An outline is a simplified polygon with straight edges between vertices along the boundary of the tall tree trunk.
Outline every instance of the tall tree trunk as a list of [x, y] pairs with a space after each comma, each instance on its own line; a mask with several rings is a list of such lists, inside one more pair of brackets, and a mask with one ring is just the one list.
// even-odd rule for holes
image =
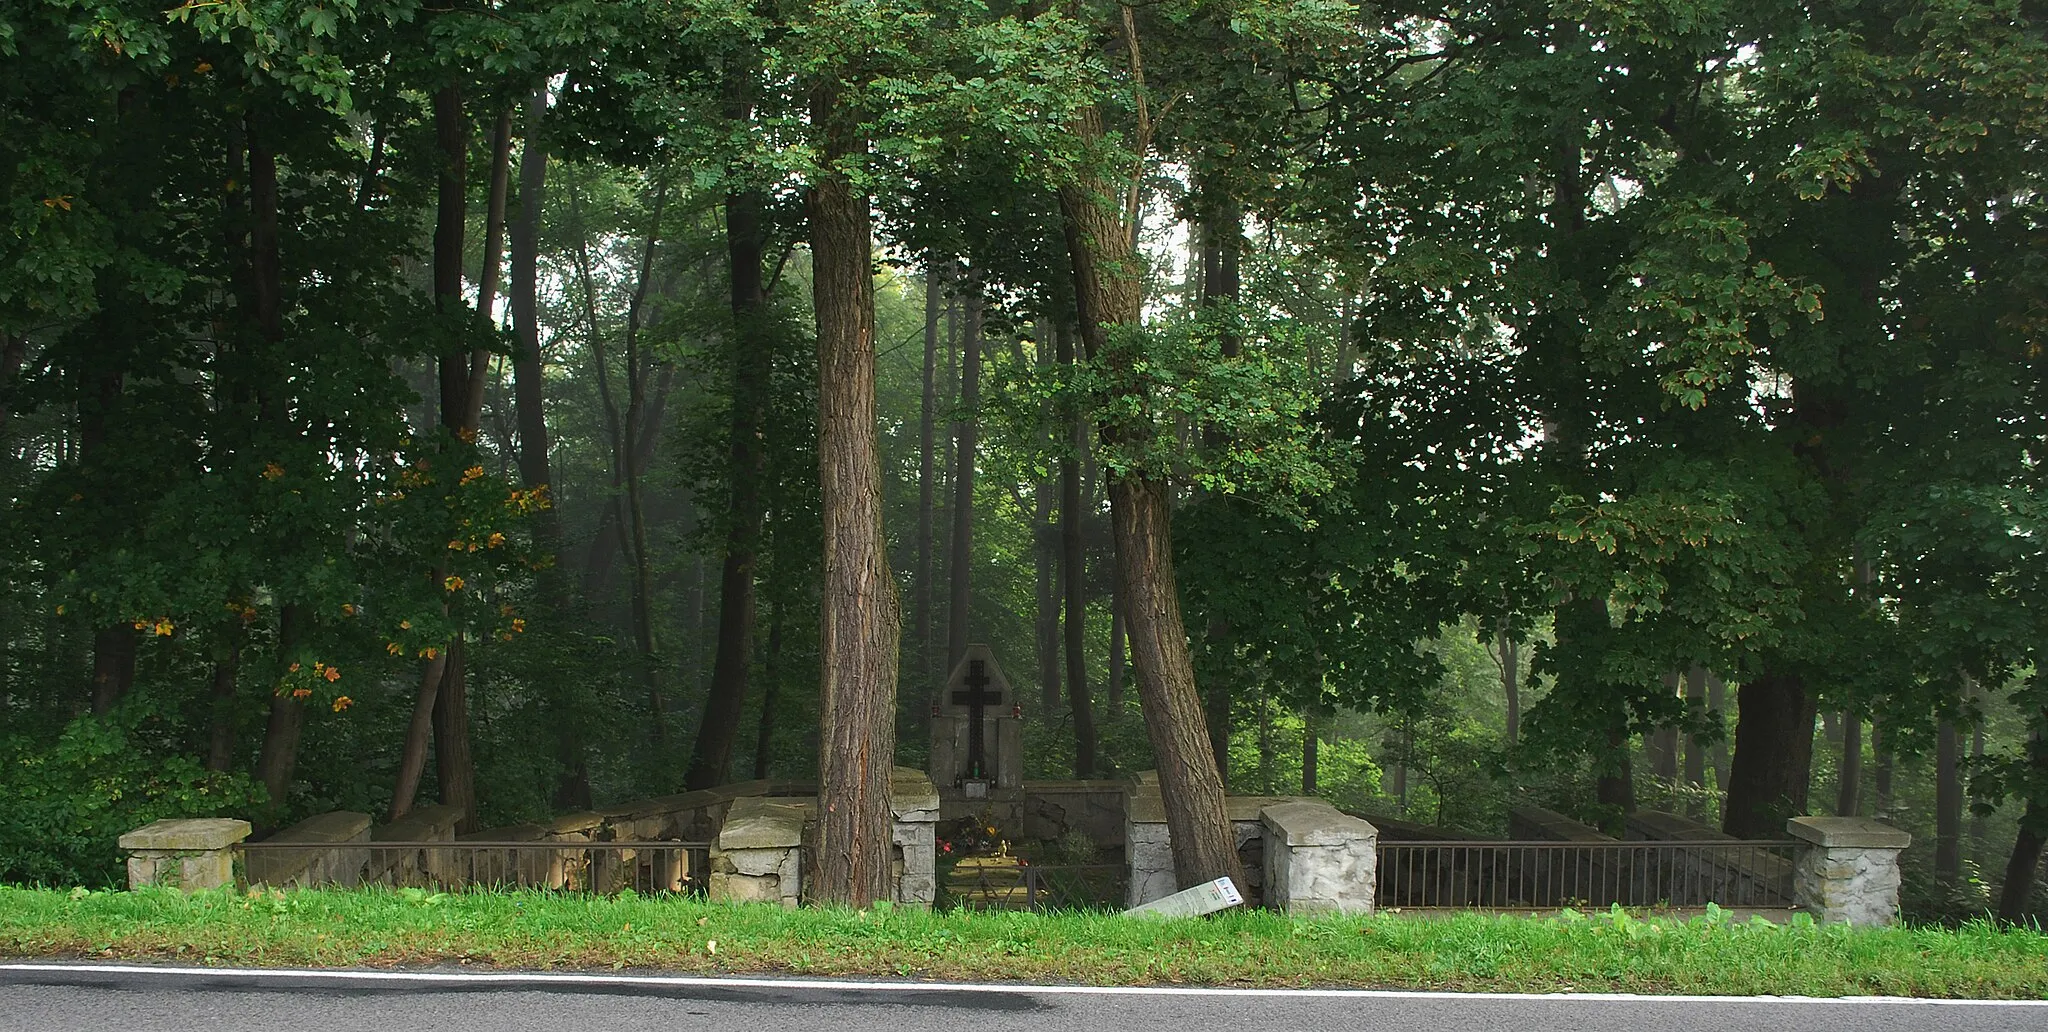
[[[1235, 200], [1206, 182], [1203, 191], [1208, 196], [1198, 225], [1200, 278], [1199, 305], [1205, 309], [1228, 309], [1240, 300], [1241, 282], [1239, 270], [1242, 241], [1242, 218]], [[1230, 785], [1230, 740], [1233, 728], [1233, 700], [1230, 678], [1220, 676], [1208, 685], [1204, 703], [1211, 748], [1223, 784]], [[1211, 619], [1205, 634], [1212, 652], [1221, 653], [1227, 666], [1233, 656], [1233, 629], [1226, 619]], [[1226, 360], [1239, 356], [1240, 339], [1227, 320], [1231, 317], [1227, 310], [1225, 328], [1218, 334], [1220, 350]], [[1213, 451], [1228, 446], [1219, 434], [1211, 432], [1204, 442]], [[1269, 749], [1261, 741], [1262, 781], [1270, 781], [1262, 762]], [[1268, 716], [1262, 707], [1260, 731], [1265, 734]]]
[[[2037, 877], [2041, 869], [2044, 846], [2048, 846], [2048, 800], [2037, 790], [2029, 799], [2019, 823], [2015, 842], [2004, 873], [1997, 912], [2003, 921], [2019, 924], [2026, 920]], [[2025, 746], [2025, 756], [2033, 774], [2037, 777], [2048, 772], [2048, 713], [2045, 706], [2035, 717], [2035, 727]]]
[[[735, 328], [731, 361], [731, 421], [729, 431], [729, 501], [726, 550], [721, 576], [719, 618], [711, 684], [685, 786], [693, 791], [726, 782], [747, 694], [756, 622], [754, 578], [763, 514], [762, 487], [766, 474], [765, 436], [772, 370], [774, 337], [769, 331], [762, 271], [766, 239], [761, 216], [766, 199], [761, 193], [729, 193], [726, 203], [731, 312]], [[742, 119], [751, 115], [751, 103], [734, 112]]]
[[[479, 279], [477, 310], [486, 322], [495, 325], [495, 310], [505, 238], [511, 148], [513, 136], [513, 110], [508, 106], [500, 112], [494, 125], [485, 222], [485, 244]], [[493, 355], [488, 347], [477, 347], [471, 351], [461, 426], [473, 437], [481, 424], [481, 416]]]
[[1596, 801], [1611, 810], [1616, 824], [1619, 817], [1635, 811], [1636, 805], [1631, 748], [1633, 737], [1627, 733], [1625, 714], [1619, 726], [1610, 730], [1607, 736], [1607, 752], [1604, 756], [1596, 782]]
[[769, 637], [763, 664], [763, 687], [761, 708], [756, 737], [754, 763], [754, 779], [767, 779], [771, 772], [773, 736], [776, 720], [781, 672], [780, 668], [783, 634], [782, 619], [779, 606], [770, 618]]
[[1521, 717], [1519, 666], [1519, 643], [1508, 620], [1504, 617], [1499, 621], [1496, 637], [1505, 708], [1505, 744], [1511, 750], [1518, 746]]
[[[267, 829], [275, 826], [286, 805], [286, 797], [296, 765], [297, 751], [304, 720], [305, 703], [278, 685], [273, 691], [264, 735], [256, 765], [256, 780], [265, 788], [266, 800], [257, 823]], [[309, 617], [303, 606], [288, 603], [280, 611], [278, 646], [280, 660], [288, 663], [299, 644]]]
[[[1687, 735], [1685, 741], [1685, 775], [1687, 784], [1692, 790], [1688, 810], [1689, 816], [1701, 817], [1704, 809], [1701, 794], [1705, 786], [1706, 752], [1704, 744], [1699, 735]], [[1706, 706], [1705, 669], [1695, 663], [1687, 672], [1685, 689], [1689, 714]]]
[[1059, 582], [1060, 545], [1052, 519], [1058, 486], [1051, 478], [1038, 481], [1033, 488], [1031, 534], [1034, 578], [1034, 640], [1040, 689], [1039, 712], [1049, 719], [1058, 712], [1061, 697], [1062, 679], [1059, 616], [1061, 594]]
[[117, 622], [98, 629], [94, 634], [91, 712], [95, 715], [104, 715], [131, 690], [135, 677], [138, 648], [138, 634], [131, 622]]
[[1858, 816], [1861, 802], [1860, 789], [1863, 743], [1862, 722], [1856, 714], [1845, 712], [1842, 716], [1842, 739], [1840, 757], [1838, 764], [1838, 791], [1835, 812], [1841, 816]]
[[[1654, 775], [1661, 780], [1666, 788], [1675, 783], [1678, 777], [1679, 747], [1677, 727], [1658, 727], [1650, 734], [1648, 742]], [[1680, 676], [1675, 670], [1664, 678], [1667, 695], [1678, 695]]]
[[1768, 672], [1744, 683], [1738, 690], [1738, 715], [1733, 760], [1724, 807], [1723, 831], [1741, 839], [1775, 839], [1783, 836], [1786, 820], [1807, 810], [1816, 705], [1797, 674]]
[[1953, 885], [1961, 881], [1961, 845], [1963, 814], [1963, 794], [1960, 773], [1960, 735], [1953, 721], [1944, 719], [1938, 725], [1936, 751], [1936, 838], [1934, 854], [1934, 873], [1938, 882]]
[[836, 163], [867, 150], [852, 113], [844, 109], [836, 82], [817, 85], [812, 96], [812, 124], [823, 129], [822, 166], [809, 195], [815, 310], [819, 357], [818, 420], [823, 558], [818, 831], [809, 883], [814, 900], [859, 906], [890, 897], [892, 821], [889, 788], [895, 751], [895, 711], [900, 611], [882, 527], [882, 484], [876, 431], [874, 311], [869, 200], [852, 186]]
[[225, 772], [233, 769], [236, 716], [236, 689], [241, 647], [240, 634], [229, 631], [228, 640], [218, 647], [211, 678], [210, 702], [211, 706], [208, 755], [205, 769], [215, 772]]
[[456, 831], [465, 833], [477, 830], [482, 826], [477, 813], [478, 800], [473, 757], [469, 733], [470, 724], [467, 694], [466, 642], [459, 634], [449, 642], [447, 660], [443, 668], [443, 684], [436, 698], [433, 731], [440, 803], [460, 808], [463, 815], [457, 822]]
[[1313, 708], [1303, 711], [1304, 731], [1302, 757], [1302, 795], [1309, 796], [1317, 795], [1319, 779], [1319, 716]]
[[[643, 658], [653, 737], [657, 744], [666, 738], [666, 706], [652, 614], [653, 575], [643, 494], [642, 464], [637, 448], [625, 448], [625, 506], [631, 543], [627, 550], [633, 565], [633, 624]], [[667, 196], [666, 176], [656, 178], [654, 199], [634, 293], [628, 309], [624, 354], [628, 399], [622, 432], [625, 441], [638, 441], [647, 407], [645, 376], [640, 346], [646, 296], [651, 285], [653, 260], [658, 245]], [[700, 567], [699, 598], [702, 591]]]
[[1888, 733], [1873, 719], [1871, 726], [1872, 750], [1877, 764], [1873, 775], [1874, 815], [1881, 818], [1891, 816], [1894, 801], [1893, 782], [1895, 758]]
[[[1110, 599], [1111, 620], [1106, 690], [1109, 708], [1113, 719], [1121, 716], [1125, 707], [1125, 691], [1128, 653], [1127, 628], [1121, 597], [1121, 590], [1113, 587]], [[1112, 566], [1116, 565], [1112, 554]]]
[[[1076, 734], [1075, 778], [1092, 779], [1096, 770], [1097, 735], [1085, 651], [1087, 609], [1081, 473], [1081, 456], [1087, 452], [1087, 434], [1078, 413], [1069, 408], [1060, 415], [1060, 425], [1066, 429], [1068, 449], [1060, 461], [1059, 539], [1060, 583], [1064, 606], [1063, 636], [1066, 686]], [[1063, 317], [1054, 323], [1055, 360], [1070, 371], [1076, 360], [1074, 331]], [[1122, 642], [1112, 640], [1112, 650], [1120, 650]], [[1112, 660], [1120, 676], [1120, 658]], [[1112, 706], [1120, 705], [1120, 699], [1113, 697]]]
[[[550, 439], [545, 410], [545, 372], [538, 307], [538, 271], [540, 219], [545, 203], [548, 153], [544, 130], [548, 97], [543, 83], [528, 96], [519, 169], [518, 217], [510, 223], [509, 306], [517, 342], [512, 362], [520, 476], [527, 490], [553, 493]], [[587, 810], [592, 804], [588, 758], [578, 709], [569, 699], [551, 699], [557, 759], [561, 774], [552, 797], [557, 811]], [[535, 534], [541, 555], [555, 559], [540, 573], [540, 583], [552, 620], [565, 620], [569, 606], [568, 584], [560, 559], [564, 544], [557, 507], [550, 505], [535, 516]]]
[[921, 384], [918, 529], [913, 609], [913, 621], [918, 669], [925, 678], [933, 677], [931, 663], [934, 650], [932, 604], [934, 569], [934, 511], [937, 470], [935, 448], [937, 388], [936, 378], [940, 320], [943, 303], [940, 265], [936, 257], [928, 259], [925, 274], [924, 352]]
[[960, 663], [970, 642], [972, 622], [972, 552], [974, 517], [974, 492], [978, 454], [979, 384], [983, 350], [982, 333], [983, 305], [979, 273], [973, 274], [965, 284], [962, 302], [965, 307], [958, 417], [953, 428], [955, 470], [953, 480], [952, 527], [948, 567], [949, 581], [947, 668], [949, 672]]
[[[1723, 809], [1725, 813], [1725, 797], [1729, 787], [1730, 757], [1728, 735], [1724, 734], [1713, 743], [1710, 756], [1715, 774], [1715, 788], [1723, 797]], [[1725, 682], [1717, 675], [1708, 670], [1705, 674], [1708, 707], [1717, 722], [1726, 724], [1727, 706]]]

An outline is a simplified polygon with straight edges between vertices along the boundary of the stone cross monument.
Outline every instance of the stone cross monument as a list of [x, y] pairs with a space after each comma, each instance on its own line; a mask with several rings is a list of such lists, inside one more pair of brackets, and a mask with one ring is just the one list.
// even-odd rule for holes
[[930, 767], [933, 782], [944, 792], [952, 791], [969, 798], [989, 798], [991, 790], [1014, 790], [1021, 787], [1022, 774], [1021, 710], [1010, 685], [987, 645], [970, 645], [932, 705]]

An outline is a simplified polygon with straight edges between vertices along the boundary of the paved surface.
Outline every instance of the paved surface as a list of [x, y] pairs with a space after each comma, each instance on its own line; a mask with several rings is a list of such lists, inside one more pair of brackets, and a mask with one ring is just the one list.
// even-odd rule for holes
[[1288, 991], [1111, 990], [1020, 986], [950, 987], [779, 980], [556, 976], [208, 971], [111, 965], [0, 964], [0, 1032], [86, 1029], [125, 1032], [347, 1032], [496, 1032], [613, 1030], [759, 1032], [974, 1032], [991, 1029], [1042, 1032], [1205, 1032], [1210, 1029], [1327, 1030], [1398, 1030], [1402, 1032], [1805, 1032], [2023, 1032], [2048, 1029], [2048, 1004], [1992, 1004], [1870, 1000], [1735, 999]]

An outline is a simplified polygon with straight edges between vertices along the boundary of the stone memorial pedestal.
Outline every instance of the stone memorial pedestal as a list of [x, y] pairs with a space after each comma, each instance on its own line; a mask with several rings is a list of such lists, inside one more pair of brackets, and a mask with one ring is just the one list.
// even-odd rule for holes
[[1794, 881], [1795, 902], [1821, 922], [1868, 926], [1889, 925], [1898, 919], [1901, 877], [1898, 856], [1911, 842], [1910, 834], [1873, 819], [1853, 817], [1807, 817], [1789, 819], [1786, 832], [1803, 843], [1795, 861]]

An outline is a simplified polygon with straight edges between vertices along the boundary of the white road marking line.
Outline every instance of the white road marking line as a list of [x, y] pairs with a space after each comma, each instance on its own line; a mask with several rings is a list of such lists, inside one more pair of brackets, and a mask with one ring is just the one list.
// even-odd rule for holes
[[1104, 996], [1212, 996], [1296, 998], [1372, 998], [1649, 1003], [1879, 1004], [2048, 1008], [2048, 1000], [1980, 1000], [1869, 996], [1834, 997], [1671, 995], [1620, 993], [1536, 993], [1157, 986], [1104, 986], [865, 981], [698, 976], [620, 975], [553, 972], [469, 972], [222, 968], [113, 964], [0, 963], [0, 971], [30, 973], [126, 974], [435, 984], [496, 983], [751, 989], [892, 992], [948, 992]]

